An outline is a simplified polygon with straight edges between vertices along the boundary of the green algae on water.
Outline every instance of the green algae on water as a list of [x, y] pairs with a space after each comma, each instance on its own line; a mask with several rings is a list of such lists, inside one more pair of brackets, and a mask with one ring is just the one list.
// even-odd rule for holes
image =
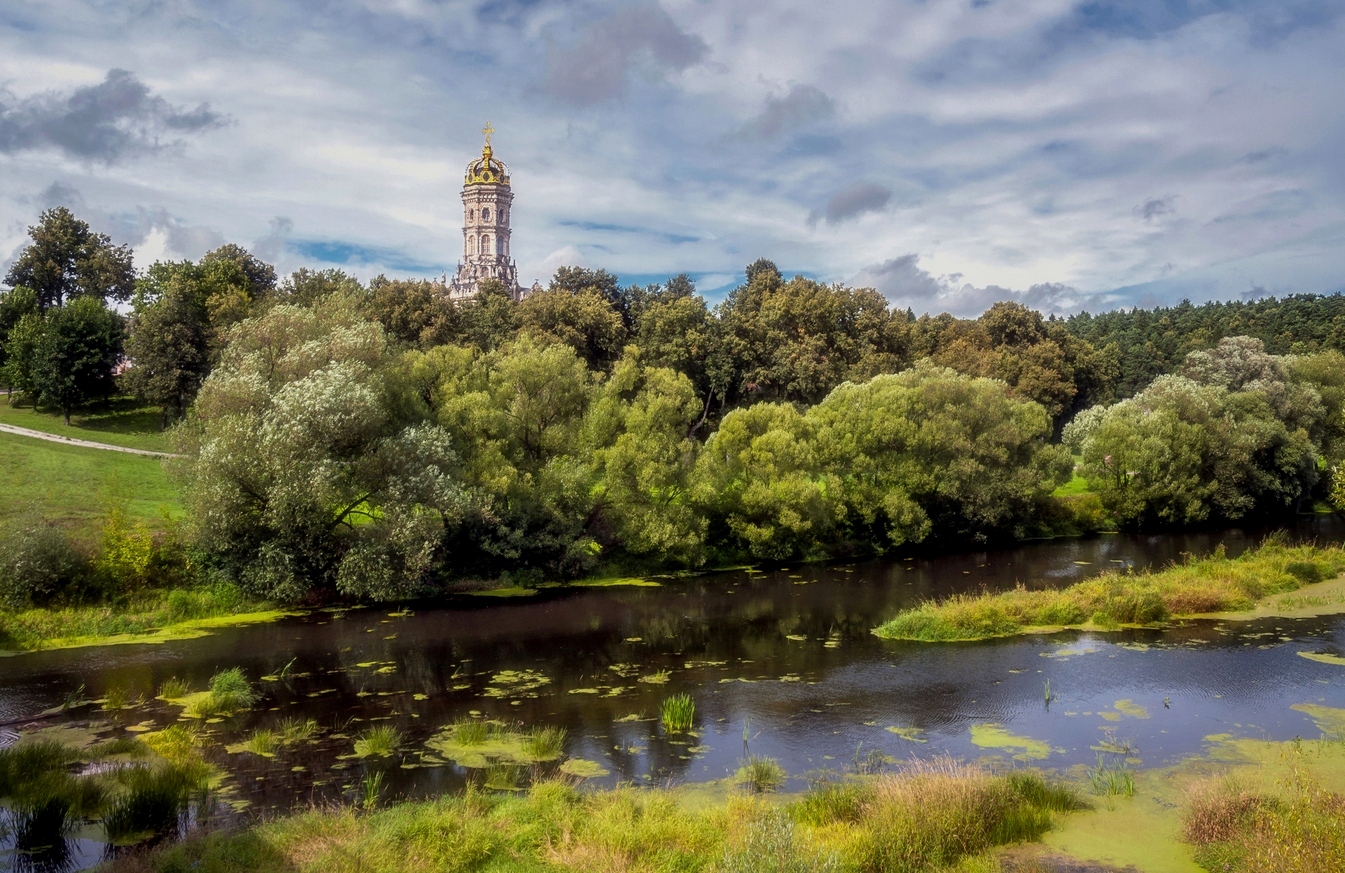
[[580, 758], [571, 758], [563, 763], [559, 769], [561, 773], [578, 778], [597, 778], [609, 775], [610, 771], [597, 762]]
[[1049, 757], [1053, 750], [1046, 742], [1012, 734], [998, 723], [984, 723], [971, 726], [971, 742], [977, 747], [1017, 752], [1012, 756], [1016, 760], [1043, 760]]
[[907, 726], [888, 726], [884, 730], [910, 742], [919, 743], [926, 743], [929, 741], [920, 736], [924, 733], [923, 729]]
[[1335, 665], [1345, 666], [1345, 657], [1327, 653], [1313, 653], [1300, 651], [1295, 654], [1303, 658], [1321, 663]]

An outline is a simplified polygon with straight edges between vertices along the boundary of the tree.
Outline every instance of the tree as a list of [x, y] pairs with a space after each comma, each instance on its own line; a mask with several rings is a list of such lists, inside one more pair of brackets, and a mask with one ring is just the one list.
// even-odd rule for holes
[[113, 370], [120, 356], [123, 337], [122, 317], [107, 308], [99, 297], [78, 297], [67, 305], [49, 312], [34, 350], [31, 379], [38, 401], [60, 409], [68, 426], [71, 410], [98, 398], [106, 398], [113, 393]]
[[717, 311], [720, 323], [715, 357], [732, 371], [723, 373], [727, 401], [734, 402], [747, 398], [815, 403], [843, 381], [898, 369], [905, 358], [905, 317], [889, 310], [886, 299], [873, 290], [824, 285], [800, 276], [784, 283], [772, 266], [753, 265], [749, 270], [750, 282], [732, 291]]
[[11, 266], [5, 278], [6, 285], [30, 287], [36, 294], [39, 311], [62, 306], [66, 300], [80, 296], [127, 301], [134, 292], [135, 277], [130, 246], [114, 246], [107, 235], [93, 232], [88, 224], [78, 219], [66, 208], [59, 207], [43, 212], [38, 223], [27, 230], [32, 243], [25, 247]]
[[554, 275], [548, 286], [548, 291], [567, 293], [573, 295], [589, 292], [599, 295], [619, 314], [626, 329], [630, 330], [633, 325], [633, 317], [629, 292], [621, 288], [616, 276], [603, 269], [594, 270], [580, 267], [560, 267]]
[[1311, 439], [1303, 428], [1290, 429], [1259, 390], [1230, 391], [1222, 385], [1205, 385], [1180, 376], [1162, 376], [1135, 397], [1110, 406], [1084, 444], [1080, 472], [1113, 515], [1130, 524], [1190, 524], [1213, 520], [1234, 521], [1262, 511], [1294, 507], [1313, 488], [1317, 475], [1316, 455]]
[[364, 321], [354, 303], [338, 296], [311, 309], [282, 305], [237, 325], [219, 363], [201, 389], [192, 418], [181, 432], [182, 449], [188, 457], [184, 494], [195, 544], [253, 594], [288, 601], [338, 592], [355, 597], [393, 600], [425, 589], [441, 559], [446, 526], [454, 523], [464, 501], [450, 437], [441, 427], [399, 416], [405, 405], [391, 401], [387, 373], [395, 361], [381, 325]]
[[461, 313], [463, 338], [469, 343], [484, 351], [492, 351], [512, 341], [518, 331], [520, 323], [518, 307], [503, 283], [495, 279], [486, 279], [479, 283], [478, 290], [471, 303], [462, 306]]
[[228, 243], [203, 255], [199, 263], [204, 267], [214, 264], [228, 263], [237, 267], [242, 276], [247, 295], [253, 300], [268, 295], [276, 289], [276, 274], [273, 267], [257, 258], [244, 248], [236, 244]]
[[211, 332], [208, 311], [196, 288], [187, 282], [177, 281], [154, 301], [146, 300], [139, 305], [131, 319], [126, 351], [130, 364], [123, 378], [124, 387], [143, 400], [161, 407], [161, 427], [166, 428], [171, 417], [182, 417], [211, 369]]
[[574, 292], [556, 289], [532, 293], [517, 306], [521, 330], [544, 342], [557, 342], [567, 344], [594, 369], [608, 369], [621, 353], [629, 336], [621, 315], [602, 294], [590, 287]]
[[408, 345], [424, 348], [447, 343], [458, 337], [461, 332], [461, 317], [459, 311], [449, 299], [447, 290], [442, 283], [422, 280], [390, 280], [381, 275], [370, 282], [367, 308], [372, 317], [379, 321], [392, 337]]
[[1014, 397], [1005, 383], [923, 363], [909, 371], [840, 386], [805, 414], [816, 429], [821, 466], [839, 483], [835, 493], [846, 507], [845, 518], [851, 538], [864, 547], [880, 551], [909, 542], [920, 542], [933, 533], [946, 541], [984, 540], [997, 533], [1021, 536], [1050, 492], [1071, 477], [1069, 452], [1048, 443], [1052, 422], [1039, 404]]
[[11, 390], [15, 387], [16, 383], [10, 374], [8, 363], [11, 357], [10, 344], [10, 334], [26, 315], [38, 315], [36, 295], [30, 288], [19, 286], [6, 293], [0, 293], [0, 384]]
[[294, 305], [310, 306], [334, 294], [340, 293], [355, 297], [363, 296], [365, 290], [359, 280], [339, 269], [313, 270], [301, 267], [284, 280], [272, 295], [275, 302]]
[[760, 403], [728, 413], [701, 453], [695, 469], [695, 501], [710, 516], [711, 534], [761, 560], [785, 560], [826, 554], [834, 530], [844, 511], [837, 482], [821, 468], [814, 425], [790, 403]]

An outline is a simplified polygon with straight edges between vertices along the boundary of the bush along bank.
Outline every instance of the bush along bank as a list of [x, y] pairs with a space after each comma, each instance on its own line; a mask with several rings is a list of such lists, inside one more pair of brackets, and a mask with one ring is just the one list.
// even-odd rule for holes
[[903, 611], [873, 631], [886, 639], [935, 642], [976, 640], [1053, 629], [1078, 628], [1103, 629], [1160, 624], [1171, 619], [1251, 609], [1259, 601], [1338, 576], [1345, 571], [1345, 550], [1340, 547], [1291, 546], [1272, 536], [1258, 548], [1236, 558], [1226, 558], [1221, 546], [1213, 555], [1147, 574], [1109, 574], [1058, 590], [1030, 590], [1024, 587], [1000, 593], [961, 594]]
[[121, 508], [112, 507], [103, 520], [93, 543], [79, 543], [45, 520], [36, 517], [22, 518], [0, 531], [0, 650], [22, 651], [156, 637], [193, 635], [212, 623], [262, 620], [280, 615], [230, 582], [206, 578], [172, 528], [165, 532], [153, 532], [142, 522], [130, 522]]
[[724, 802], [690, 808], [678, 802], [677, 792], [624, 789], [584, 793], [562, 782], [542, 782], [523, 795], [469, 790], [462, 795], [375, 809], [350, 807], [315, 809], [232, 832], [208, 832], [146, 855], [113, 861], [108, 873], [201, 869], [224, 873], [258, 870], [326, 871], [539, 871], [570, 870], [713, 871], [735, 873], [872, 871], [882, 873], [946, 868], [1006, 844], [1038, 839], [1051, 827], [1053, 815], [1083, 806], [1073, 793], [1026, 771], [998, 776], [976, 767], [940, 760], [865, 781], [824, 784], [791, 803], [772, 804], [751, 795], [733, 795]]

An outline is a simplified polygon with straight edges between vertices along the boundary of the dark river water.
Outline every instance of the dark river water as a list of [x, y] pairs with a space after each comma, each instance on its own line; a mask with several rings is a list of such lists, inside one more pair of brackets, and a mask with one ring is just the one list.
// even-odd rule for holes
[[[428, 753], [426, 742], [445, 726], [471, 714], [524, 728], [564, 727], [566, 755], [594, 762], [607, 772], [588, 784], [674, 784], [731, 778], [747, 755], [774, 757], [789, 775], [785, 790], [799, 789], [825, 771], [869, 769], [916, 756], [1000, 757], [1054, 769], [1094, 763], [1103, 740], [1126, 747], [1138, 766], [1158, 766], [1199, 751], [1210, 734], [1287, 739], [1321, 733], [1294, 703], [1345, 707], [1345, 667], [1300, 658], [1299, 652], [1345, 653], [1345, 617], [1245, 623], [1198, 621], [1160, 631], [1035, 636], [966, 644], [915, 644], [879, 640], [870, 629], [904, 607], [955, 591], [1063, 585], [1113, 568], [1157, 566], [1224, 545], [1231, 556], [1258, 542], [1263, 532], [1230, 531], [1028, 543], [1014, 548], [917, 559], [803, 566], [768, 572], [727, 572], [644, 587], [548, 589], [525, 598], [467, 597], [403, 613], [374, 609], [319, 613], [178, 642], [54, 651], [0, 659], [0, 721], [17, 720], [59, 705], [70, 696], [143, 695], [147, 703], [110, 714], [93, 705], [41, 723], [97, 727], [105, 736], [171, 725], [181, 710], [152, 697], [173, 676], [199, 691], [220, 668], [241, 667], [263, 692], [257, 708], [206, 726], [209, 758], [227, 772], [226, 794], [245, 815], [330, 799], [354, 799], [366, 777], [381, 771], [388, 797], [421, 797], [458, 789], [481, 774]], [[296, 716], [314, 718], [320, 728], [313, 738], [266, 757], [224, 749], [257, 730]], [[371, 725], [396, 725], [404, 738], [399, 752], [387, 758], [354, 758], [354, 738]], [[686, 692], [695, 702], [694, 733], [669, 735], [657, 720], [662, 700]], [[1345, 522], [1334, 516], [1305, 517], [1290, 529], [1294, 537], [1334, 543], [1345, 539]], [[20, 726], [0, 729], [0, 746], [13, 741]]]

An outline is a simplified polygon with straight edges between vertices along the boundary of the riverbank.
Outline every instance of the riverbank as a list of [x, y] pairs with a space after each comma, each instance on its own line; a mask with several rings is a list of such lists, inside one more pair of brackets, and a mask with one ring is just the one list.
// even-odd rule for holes
[[0, 611], [0, 655], [46, 650], [137, 643], [157, 643], [206, 635], [213, 628], [271, 621], [289, 614], [264, 602], [252, 600], [231, 584], [167, 590], [151, 589], [137, 592], [118, 603]]
[[1345, 549], [1339, 546], [1287, 545], [1273, 537], [1255, 549], [1230, 560], [1222, 551], [1156, 572], [1133, 574], [1111, 573], [1061, 589], [1032, 590], [1022, 587], [999, 593], [961, 594], [903, 611], [873, 630], [884, 639], [930, 642], [955, 642], [1070, 629], [1103, 630], [1156, 625], [1175, 619], [1207, 617], [1233, 618], [1277, 614], [1327, 614], [1345, 611], [1345, 590], [1337, 579], [1345, 570]]
[[630, 788], [584, 793], [562, 781], [543, 782], [521, 795], [470, 790], [460, 795], [365, 812], [353, 807], [314, 809], [233, 832], [206, 833], [146, 855], [120, 859], [108, 866], [109, 873], [198, 869], [224, 873], [260, 870], [417, 872], [425, 870], [498, 871], [742, 871], [906, 871], [950, 868], [989, 855], [998, 846], [1040, 839], [1060, 813], [1083, 807], [1074, 791], [1049, 784], [1039, 775], [1023, 772], [996, 776], [981, 768], [941, 760], [866, 780], [825, 784], [796, 799], [771, 799], [735, 791], [710, 800], [695, 792]]

